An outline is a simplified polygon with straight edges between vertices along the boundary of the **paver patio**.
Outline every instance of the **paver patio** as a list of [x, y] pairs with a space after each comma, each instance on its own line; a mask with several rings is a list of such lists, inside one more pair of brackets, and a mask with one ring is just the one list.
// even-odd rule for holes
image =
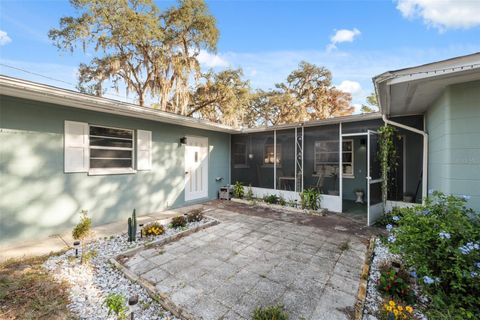
[[[272, 213], [267, 209], [263, 215], [246, 206], [217, 206], [207, 214], [220, 220], [220, 224], [201, 231], [164, 246], [146, 249], [135, 254], [124, 264], [132, 271], [155, 286], [157, 291], [167, 295], [178, 306], [199, 319], [250, 319], [255, 307], [277, 304], [283, 304], [290, 315], [290, 319], [349, 319], [348, 314], [352, 313], [366, 251], [366, 237], [349, 230], [337, 231], [322, 227], [318, 224], [309, 225], [293, 223], [290, 214]], [[238, 213], [243, 209], [247, 214]]]

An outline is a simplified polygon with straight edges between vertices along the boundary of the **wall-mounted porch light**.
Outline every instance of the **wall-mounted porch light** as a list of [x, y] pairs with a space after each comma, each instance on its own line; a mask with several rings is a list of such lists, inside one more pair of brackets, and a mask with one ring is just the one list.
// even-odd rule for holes
[[187, 137], [181, 137], [180, 140], [180, 144], [186, 144], [187, 142]]
[[254, 156], [252, 153], [249, 153], [248, 156], [249, 159], [252, 160]]

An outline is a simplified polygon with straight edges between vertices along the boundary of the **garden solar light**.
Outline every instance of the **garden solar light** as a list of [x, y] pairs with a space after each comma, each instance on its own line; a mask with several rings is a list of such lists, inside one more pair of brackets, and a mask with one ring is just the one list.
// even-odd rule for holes
[[80, 241], [74, 241], [73, 246], [74, 244], [75, 250], [75, 256], [78, 257], [78, 248], [80, 244]]
[[138, 303], [139, 299], [138, 295], [133, 295], [135, 296], [131, 296], [128, 301], [128, 304], [131, 311], [131, 320], [135, 319], [134, 318], [134, 313], [135, 305]]
[[139, 223], [140, 231], [140, 237], [143, 238], [143, 228], [144, 224], [142, 222], [140, 225]]

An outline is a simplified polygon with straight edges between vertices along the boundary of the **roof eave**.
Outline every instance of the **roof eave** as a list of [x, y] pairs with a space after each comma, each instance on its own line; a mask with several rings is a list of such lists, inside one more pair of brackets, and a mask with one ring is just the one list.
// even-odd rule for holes
[[150, 120], [154, 121], [174, 124], [212, 131], [228, 133], [238, 133], [240, 129], [199, 119], [174, 114], [150, 108], [128, 103], [100, 97], [91, 96], [73, 91], [9, 77], [0, 75], [0, 94], [37, 101], [47, 102], [69, 107], [96, 111]]

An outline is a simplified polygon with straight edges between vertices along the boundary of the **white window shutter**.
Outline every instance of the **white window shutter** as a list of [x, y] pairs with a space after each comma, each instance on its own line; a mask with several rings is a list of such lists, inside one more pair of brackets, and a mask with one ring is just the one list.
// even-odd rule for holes
[[137, 170], [151, 170], [152, 164], [152, 132], [143, 130], [137, 130]]
[[71, 172], [87, 172], [89, 167], [89, 127], [87, 123], [69, 121], [65, 121], [64, 134], [64, 170], [66, 173]]

